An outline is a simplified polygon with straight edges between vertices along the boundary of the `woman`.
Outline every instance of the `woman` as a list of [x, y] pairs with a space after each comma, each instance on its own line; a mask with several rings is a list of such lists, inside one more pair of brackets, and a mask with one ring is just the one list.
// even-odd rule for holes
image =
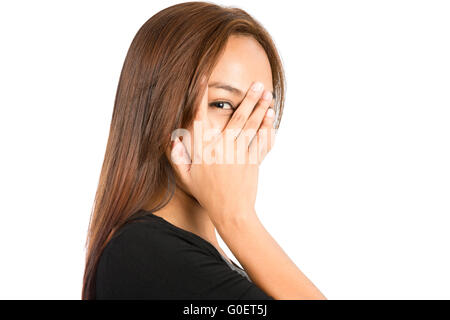
[[[88, 232], [87, 253], [82, 298], [87, 299], [320, 299], [325, 298], [287, 256], [261, 224], [254, 209], [259, 164], [273, 143], [273, 134], [267, 134], [270, 129], [278, 127], [284, 103], [284, 76], [281, 61], [272, 40], [263, 27], [243, 10], [201, 2], [186, 2], [166, 8], [149, 19], [137, 33], [126, 56], [118, 87], [105, 156]], [[242, 266], [243, 270], [226, 255], [217, 241], [216, 230]]]

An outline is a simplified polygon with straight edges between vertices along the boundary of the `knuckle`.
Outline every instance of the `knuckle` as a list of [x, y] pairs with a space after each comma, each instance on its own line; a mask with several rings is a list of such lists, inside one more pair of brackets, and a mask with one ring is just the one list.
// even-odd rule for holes
[[255, 108], [257, 112], [265, 113], [269, 106], [269, 103], [265, 101], [260, 101]]
[[249, 95], [249, 99], [252, 101], [258, 101], [261, 96], [262, 92], [257, 92], [251, 91], [251, 93]]
[[245, 118], [244, 114], [243, 114], [240, 112], [235, 112], [233, 115], [233, 122], [238, 123], [236, 124], [241, 124], [245, 122]]
[[256, 120], [252, 118], [248, 120], [247, 123], [248, 127], [251, 128], [255, 128], [259, 127], [259, 124], [257, 120], [256, 122]]

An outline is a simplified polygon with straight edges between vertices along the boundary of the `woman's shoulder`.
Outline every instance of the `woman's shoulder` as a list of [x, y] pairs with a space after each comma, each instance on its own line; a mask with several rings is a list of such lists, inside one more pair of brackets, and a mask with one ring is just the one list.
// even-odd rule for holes
[[107, 247], [111, 247], [119, 244], [139, 241], [141, 245], [145, 243], [150, 240], [157, 240], [161, 237], [170, 237], [171, 234], [165, 225], [158, 220], [153, 217], [145, 216], [138, 219], [134, 219], [127, 222], [118, 229], [112, 237], [108, 243]]
[[[121, 227], [110, 240], [103, 251], [98, 262], [96, 280], [97, 294], [98, 298], [129, 296], [141, 296], [146, 292], [150, 295], [164, 292], [166, 285], [174, 286], [178, 282], [183, 280], [178, 277], [183, 274], [186, 263], [191, 264], [195, 261], [213, 261], [217, 260], [213, 253], [199, 243], [160, 220], [153, 217], [144, 217], [128, 223]], [[147, 286], [152, 285], [151, 291]]]
[[127, 248], [126, 253], [133, 253], [133, 248], [144, 249], [148, 252], [150, 250], [155, 251], [159, 251], [163, 250], [169, 252], [174, 250], [189, 249], [195, 247], [212, 255], [217, 257], [217, 250], [209, 243], [197, 235], [173, 225], [164, 219], [151, 213], [147, 213], [127, 223], [117, 230], [104, 249], [108, 252], [115, 251], [123, 252], [119, 248]]
[[154, 216], [147, 216], [128, 223], [119, 229], [106, 246], [98, 263], [96, 279], [96, 294], [98, 299], [133, 298], [157, 299], [162, 298], [235, 298], [252, 296], [254, 291], [258, 289], [244, 277], [231, 269], [220, 256], [213, 246], [198, 236], [175, 226], [161, 218]]

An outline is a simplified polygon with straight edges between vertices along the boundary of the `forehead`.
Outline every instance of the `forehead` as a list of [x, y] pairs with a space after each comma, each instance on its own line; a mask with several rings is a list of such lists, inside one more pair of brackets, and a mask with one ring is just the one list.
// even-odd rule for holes
[[262, 47], [253, 37], [238, 35], [231, 35], [228, 40], [223, 54], [219, 59], [210, 77], [210, 82], [218, 81], [227, 83], [246, 92], [250, 86], [252, 82], [257, 81], [263, 82], [265, 89], [273, 90], [272, 77], [272, 73], [269, 60], [265, 51]]

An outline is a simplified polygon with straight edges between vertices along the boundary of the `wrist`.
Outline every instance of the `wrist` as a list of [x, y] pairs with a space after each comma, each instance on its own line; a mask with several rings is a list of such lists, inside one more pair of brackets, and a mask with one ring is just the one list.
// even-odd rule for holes
[[254, 208], [249, 208], [247, 209], [243, 209], [232, 212], [234, 213], [227, 212], [220, 215], [220, 218], [216, 219], [216, 221], [213, 221], [218, 231], [228, 231], [237, 232], [246, 230], [248, 226], [255, 223], [258, 219], [256, 212]]

